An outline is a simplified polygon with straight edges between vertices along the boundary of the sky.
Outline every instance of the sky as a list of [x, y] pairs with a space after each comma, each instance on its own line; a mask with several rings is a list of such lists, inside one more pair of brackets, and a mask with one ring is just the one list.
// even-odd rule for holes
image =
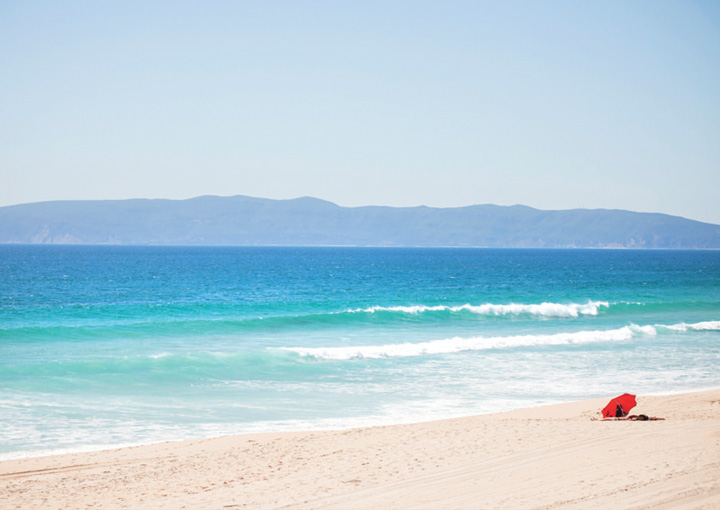
[[0, 4], [0, 206], [51, 200], [150, 198], [182, 199], [202, 195], [244, 195], [280, 199], [313, 196], [345, 206], [369, 205], [454, 207], [474, 204], [527, 205], [541, 209], [603, 208], [665, 213], [720, 224], [720, 1], [577, 1], [263, 1], [3, 0]]

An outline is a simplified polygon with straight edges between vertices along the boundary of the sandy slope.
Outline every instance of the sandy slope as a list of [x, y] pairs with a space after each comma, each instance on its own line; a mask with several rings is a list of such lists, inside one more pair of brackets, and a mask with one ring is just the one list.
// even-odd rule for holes
[[720, 508], [720, 390], [662, 397], [639, 397], [636, 412], [665, 417], [666, 421], [644, 422], [591, 421], [608, 398], [493, 415], [415, 424], [339, 431], [239, 436], [4, 462], [0, 463], [0, 508], [336, 508], [340, 509], [445, 508], [626, 508], [681, 509]]

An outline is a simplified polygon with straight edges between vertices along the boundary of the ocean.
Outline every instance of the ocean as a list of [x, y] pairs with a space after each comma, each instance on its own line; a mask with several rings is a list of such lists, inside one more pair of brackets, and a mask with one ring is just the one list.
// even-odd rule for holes
[[695, 251], [222, 247], [14, 246], [0, 246], [0, 459], [6, 459], [238, 433], [331, 429], [432, 420], [620, 394], [663, 394], [720, 387], [720, 251]]

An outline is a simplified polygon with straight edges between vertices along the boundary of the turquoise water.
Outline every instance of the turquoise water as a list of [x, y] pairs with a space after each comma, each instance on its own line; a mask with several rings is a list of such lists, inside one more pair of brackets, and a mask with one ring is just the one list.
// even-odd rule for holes
[[623, 393], [663, 393], [720, 387], [720, 252], [692, 251], [270, 248], [0, 246], [0, 459], [244, 432], [334, 428], [417, 421], [489, 412]]

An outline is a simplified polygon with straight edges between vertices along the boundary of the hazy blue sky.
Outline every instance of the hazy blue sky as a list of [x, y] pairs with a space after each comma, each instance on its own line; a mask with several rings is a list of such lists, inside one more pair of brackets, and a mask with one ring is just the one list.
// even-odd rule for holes
[[344, 205], [455, 206], [481, 203], [524, 204], [544, 209], [613, 208], [669, 213], [720, 224], [720, 2], [712, 1], [514, 1], [193, 1], [3, 1], [0, 11], [0, 205], [60, 199], [185, 198], [205, 194], [291, 198], [308, 194]]

